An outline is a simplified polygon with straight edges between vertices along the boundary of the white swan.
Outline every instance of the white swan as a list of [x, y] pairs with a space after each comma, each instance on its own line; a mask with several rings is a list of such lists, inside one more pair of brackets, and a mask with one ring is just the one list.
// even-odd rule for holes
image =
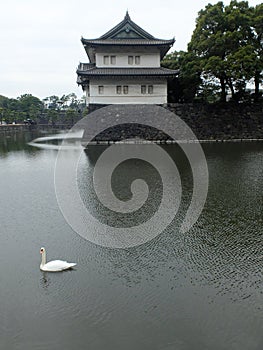
[[40, 268], [42, 271], [57, 272], [69, 269], [77, 265], [76, 263], [69, 263], [65, 261], [57, 260], [51, 261], [47, 263], [46, 262], [46, 251], [44, 247], [43, 246], [40, 250], [40, 254], [42, 255], [42, 260], [40, 266]]

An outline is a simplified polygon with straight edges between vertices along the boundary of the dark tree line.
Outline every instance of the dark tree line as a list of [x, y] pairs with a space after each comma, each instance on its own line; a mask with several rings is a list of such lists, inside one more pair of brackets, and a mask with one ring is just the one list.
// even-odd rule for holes
[[79, 119], [85, 114], [85, 98], [78, 99], [74, 93], [66, 95], [61, 96], [63, 97], [53, 96], [47, 97], [41, 101], [40, 99], [30, 94], [25, 94], [15, 99], [2, 96], [0, 96], [0, 123], [22, 123], [28, 120], [35, 122], [53, 125], [59, 123], [68, 124], [72, 124]]
[[[208, 4], [205, 9], [200, 11], [196, 20], [196, 26], [189, 44], [187, 52], [181, 51], [172, 53], [167, 55], [162, 62], [162, 66], [173, 69], [180, 69], [180, 74], [178, 79], [171, 82], [169, 88], [171, 102], [179, 101], [182, 102], [187, 102], [199, 99], [210, 102], [220, 100], [225, 102], [229, 94], [232, 100], [239, 101], [249, 99], [257, 102], [262, 96], [260, 89], [263, 79], [263, 3], [254, 7], [249, 6], [247, 1], [240, 1], [232, 0], [229, 5], [225, 5], [221, 1], [214, 5]], [[248, 85], [254, 87], [253, 94], [249, 93], [247, 89]]]

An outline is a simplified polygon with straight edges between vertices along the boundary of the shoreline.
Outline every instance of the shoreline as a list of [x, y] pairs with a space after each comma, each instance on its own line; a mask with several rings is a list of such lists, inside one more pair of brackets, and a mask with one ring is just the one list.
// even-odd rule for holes
[[5, 132], [14, 131], [24, 131], [28, 130], [47, 129], [55, 129], [53, 130], [60, 129], [67, 129], [70, 127], [67, 125], [61, 124], [53, 126], [54, 125], [42, 124], [36, 124], [32, 125], [24, 124], [0, 124], [0, 134]]
[[[128, 144], [153, 144], [168, 145], [184, 143], [229, 143], [238, 143], [259, 142], [263, 142], [263, 138], [255, 138], [257, 137], [249, 138], [242, 138], [238, 137], [236, 138], [212, 138], [208, 139], [186, 140], [168, 140], [163, 139], [151, 140], [147, 140], [138, 138], [129, 140], [125, 140], [121, 141], [117, 140], [97, 140], [89, 142], [88, 146], [89, 145], [93, 146], [98, 145]], [[32, 125], [18, 124], [11, 124], [1, 125], [0, 123], [0, 135], [10, 131], [13, 132], [20, 132], [32, 130], [43, 129], [41, 130], [47, 129], [54, 130], [69, 130], [69, 126], [63, 125], [57, 125], [55, 126], [43, 124]]]
[[120, 144], [141, 145], [155, 144], [166, 145], [182, 144], [187, 143], [191, 144], [198, 143], [240, 143], [259, 142], [263, 142], [263, 139], [219, 139], [221, 140], [216, 139], [213, 139], [209, 140], [157, 140], [136, 140], [114, 141], [110, 140], [106, 141], [104, 140], [98, 141], [92, 141], [88, 143], [86, 147], [90, 146], [111, 145], [115, 144], [116, 145]]

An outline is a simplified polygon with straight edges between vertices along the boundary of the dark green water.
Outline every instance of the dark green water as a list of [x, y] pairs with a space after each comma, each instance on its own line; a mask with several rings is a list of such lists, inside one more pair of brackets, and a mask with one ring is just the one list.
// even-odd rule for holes
[[[139, 247], [120, 250], [105, 248], [92, 244], [79, 236], [69, 227], [60, 211], [56, 200], [54, 186], [54, 168], [57, 150], [39, 149], [26, 145], [38, 134], [26, 134], [0, 135], [0, 345], [0, 349], [46, 350], [97, 349], [201, 350], [212, 349], [261, 350], [263, 346], [263, 234], [262, 226], [263, 143], [207, 144], [203, 145], [209, 168], [209, 189], [207, 201], [202, 214], [195, 226], [186, 234], [179, 234], [176, 220], [157, 238]], [[160, 182], [153, 169], [142, 162], [124, 162], [117, 172], [113, 187], [121, 198], [127, 195], [127, 183], [119, 180], [136, 176], [136, 170], [146, 178], [154, 192], [150, 198], [154, 203], [145, 207], [144, 216], [158, 205], [161, 188]], [[104, 212], [97, 204], [85, 166], [93, 158], [85, 155], [80, 163], [78, 182], [83, 200], [94, 214], [106, 221]], [[40, 258], [39, 249], [42, 245], [46, 247], [48, 259], [59, 258], [79, 263], [76, 269], [58, 274], [44, 273], [39, 270]], [[184, 191], [183, 204], [189, 199], [191, 188], [190, 170], [185, 165], [182, 154], [179, 158]], [[178, 153], [175, 146], [170, 146], [166, 148], [172, 156]], [[74, 156], [74, 152], [68, 152], [68, 157]], [[114, 217], [106, 219], [113, 221], [118, 219]]]

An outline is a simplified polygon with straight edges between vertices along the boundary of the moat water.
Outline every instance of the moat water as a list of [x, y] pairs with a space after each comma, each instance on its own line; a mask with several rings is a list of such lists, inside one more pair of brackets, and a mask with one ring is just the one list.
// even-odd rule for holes
[[[209, 189], [206, 204], [198, 221], [188, 233], [180, 233], [175, 219], [159, 236], [143, 245], [125, 249], [111, 249], [96, 245], [82, 238], [68, 225], [60, 211], [56, 198], [54, 184], [54, 169], [58, 150], [47, 147], [42, 149], [27, 144], [35, 138], [49, 135], [34, 131], [0, 135], [0, 302], [0, 349], [34, 350], [38, 349], [65, 350], [80, 349], [135, 350], [181, 350], [192, 349], [259, 350], [263, 348], [263, 205], [262, 201], [263, 179], [263, 143], [248, 143], [204, 144], [203, 148], [207, 159], [209, 174]], [[115, 188], [126, 195], [126, 183], [122, 184], [121, 180], [135, 175], [137, 170], [156, 191], [151, 198], [155, 203], [146, 210], [145, 215], [157, 206], [161, 189], [157, 173], [147, 164], [130, 160], [123, 164], [116, 175], [118, 179]], [[84, 154], [79, 165], [78, 180], [81, 195], [97, 216], [103, 218], [103, 208], [95, 213], [97, 206], [86, 169], [87, 163], [92, 168], [94, 161], [89, 155]], [[39, 249], [42, 245], [46, 247], [48, 259], [58, 258], [77, 262], [77, 269], [57, 274], [44, 273], [39, 270], [40, 258]], [[183, 200], [188, 201], [190, 193], [191, 173], [182, 156], [180, 162], [184, 192]], [[164, 147], [172, 156], [177, 154], [177, 146]], [[74, 152], [69, 150], [66, 157], [74, 157]], [[113, 215], [111, 225], [119, 220]]]

